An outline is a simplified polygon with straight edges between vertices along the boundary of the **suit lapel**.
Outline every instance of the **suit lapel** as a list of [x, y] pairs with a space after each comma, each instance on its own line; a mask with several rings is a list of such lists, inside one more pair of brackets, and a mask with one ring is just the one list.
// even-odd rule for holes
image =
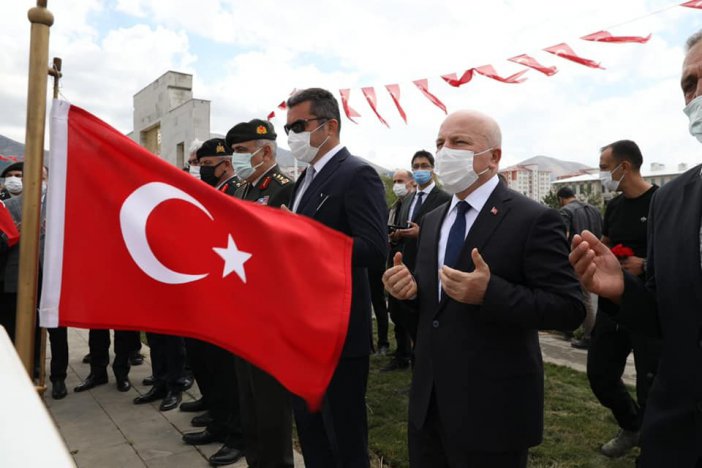
[[317, 204], [314, 203], [319, 194], [319, 187], [338, 169], [340, 165], [349, 155], [348, 150], [344, 147], [327, 162], [322, 169], [314, 178], [303, 194], [298, 208], [298, 212], [307, 214], [311, 216], [314, 212], [309, 210], [317, 208]]
[[[439, 286], [438, 277], [438, 248], [441, 231], [441, 227], [450, 207], [450, 203], [447, 203], [440, 216], [435, 216], [427, 219], [422, 228], [428, 238], [424, 245], [430, 246], [431, 253], [430, 258], [430, 267], [428, 271], [429, 276], [428, 280], [429, 286], [429, 293], [433, 299], [434, 306], [438, 305], [439, 301], [437, 295]], [[433, 307], [432, 310], [437, 310], [439, 307]]]
[[[509, 211], [509, 201], [511, 197], [510, 193], [502, 183], [498, 183], [478, 215], [470, 229], [460, 253], [456, 269], [467, 272], [473, 271], [474, 265], [470, 253], [474, 247], [481, 251], [491, 238], [492, 234], [502, 221]], [[448, 296], [443, 294], [437, 311], [437, 315], [445, 306], [448, 301]]]

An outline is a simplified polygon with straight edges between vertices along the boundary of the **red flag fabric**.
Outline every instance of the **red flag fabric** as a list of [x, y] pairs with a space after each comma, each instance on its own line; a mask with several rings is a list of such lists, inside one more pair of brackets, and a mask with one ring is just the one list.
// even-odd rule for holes
[[275, 115], [275, 111], [272, 111], [268, 114], [267, 119], [268, 120], [270, 121], [273, 117], [274, 118], [276, 114]]
[[651, 37], [651, 33], [647, 36], [643, 37], [639, 36], [612, 36], [610, 32], [604, 31], [601, 31], [580, 37], [583, 40], [597, 42], [620, 43], [647, 43]]
[[543, 65], [536, 60], [532, 57], [526, 54], [523, 54], [510, 58], [508, 60], [534, 69], [548, 76], [552, 76], [558, 71], [557, 67], [553, 66], [549, 67]]
[[0, 232], [4, 233], [7, 240], [8, 247], [14, 246], [18, 241], [20, 236], [16, 225], [9, 211], [1, 200], [0, 203]]
[[680, 6], [697, 9], [702, 9], [702, 1], [698, 0], [694, 1], [690, 1], [686, 2], [680, 4]]
[[579, 56], [574, 52], [572, 48], [565, 43], [561, 43], [544, 49], [544, 50], [550, 53], [565, 59], [584, 65], [591, 68], [595, 68], [604, 69], [604, 67], [601, 67], [599, 63], [593, 61]]
[[405, 112], [400, 104], [400, 88], [398, 84], [389, 84], [384, 86], [388, 91], [392, 99], [395, 104], [398, 111], [405, 123], [407, 123], [407, 118]]
[[281, 110], [286, 110], [287, 108], [287, 104], [285, 100], [284, 100], [276, 107]]
[[362, 91], [368, 102], [371, 108], [382, 124], [389, 128], [388, 124], [379, 113], [377, 110], [377, 99], [375, 91], [373, 87], [363, 87]]
[[55, 101], [52, 113], [50, 164], [52, 175], [47, 196], [47, 225], [41, 315], [42, 327], [65, 326], [141, 330], [198, 338], [229, 350], [273, 375], [290, 391], [304, 398], [313, 409], [318, 407], [338, 361], [345, 340], [351, 304], [351, 239], [306, 217], [299, 216], [227, 196], [154, 155], [86, 111], [61, 101]]
[[496, 71], [492, 65], [486, 65], [475, 68], [475, 72], [476, 72], [484, 76], [495, 80], [504, 83], [514, 84], [521, 83], [527, 79], [520, 79], [521, 76], [525, 74], [528, 70], [526, 69], [520, 71], [514, 74], [507, 77], [502, 77], [498, 75]]
[[350, 89], [340, 89], [339, 91], [341, 96], [342, 104], [345, 114], [350, 121], [357, 124], [353, 117], [361, 117], [361, 115], [351, 107], [348, 103], [350, 93]]
[[421, 79], [413, 81], [413, 82], [424, 95], [426, 97], [434, 104], [442, 110], [447, 114], [447, 110], [445, 104], [439, 100], [436, 96], [429, 92], [428, 87], [428, 79]]
[[465, 71], [459, 79], [456, 73], [453, 73], [440, 76], [450, 85], [454, 87], [459, 87], [471, 81], [473, 77], [474, 69], [472, 68]]

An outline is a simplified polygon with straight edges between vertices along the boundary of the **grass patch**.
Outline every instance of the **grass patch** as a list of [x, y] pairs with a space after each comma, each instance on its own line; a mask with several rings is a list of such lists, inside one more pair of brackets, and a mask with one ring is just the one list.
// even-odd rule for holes
[[[633, 467], [638, 449], [622, 459], [611, 460], [599, 453], [599, 446], [616, 434], [618, 428], [609, 410], [601, 406], [591, 392], [585, 374], [568, 368], [545, 363], [545, 416], [544, 442], [539, 446], [531, 449], [529, 453], [529, 467], [567, 468], [576, 467], [609, 468]], [[367, 396], [369, 423], [369, 440], [373, 467], [382, 467], [403, 468], [409, 467], [407, 443], [407, 413], [411, 375], [410, 370], [381, 373], [380, 369], [389, 362], [389, 356], [371, 356]]]

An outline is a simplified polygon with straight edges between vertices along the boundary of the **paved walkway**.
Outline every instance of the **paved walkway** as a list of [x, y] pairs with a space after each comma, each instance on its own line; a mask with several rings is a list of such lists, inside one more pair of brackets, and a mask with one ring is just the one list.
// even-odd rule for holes
[[[148, 347], [144, 346], [141, 351], [146, 357], [144, 364], [131, 368], [130, 377], [133, 387], [129, 392], [121, 393], [116, 390], [115, 381], [110, 369], [108, 371], [110, 382], [83, 393], [74, 393], [73, 389], [89, 372], [89, 364], [82, 364], [82, 358], [88, 351], [88, 330], [68, 329], [70, 358], [66, 384], [70, 394], [62, 400], [53, 400], [50, 395], [51, 389], [50, 382], [44, 400], [78, 467], [120, 468], [143, 467], [193, 468], [210, 466], [206, 459], [222, 446], [218, 443], [195, 447], [182, 442], [182, 433], [202, 430], [189, 425], [189, 421], [195, 414], [175, 410], [164, 412], [157, 411], [160, 401], [144, 405], [135, 405], [131, 402], [136, 396], [147, 392], [150, 387], [141, 385], [142, 379], [151, 374]], [[195, 387], [184, 394], [184, 401], [199, 398], [199, 393]], [[303, 467], [302, 457], [295, 453], [295, 467]], [[248, 466], [243, 459], [231, 467], [239, 468]]]
[[[56, 401], [50, 398], [50, 384], [44, 399], [70, 452], [79, 467], [121, 468], [142, 467], [195, 468], [208, 466], [207, 458], [220, 448], [220, 443], [196, 447], [184, 444], [181, 439], [183, 433], [200, 430], [190, 426], [189, 422], [194, 414], [177, 411], [158, 412], [158, 402], [137, 406], [132, 403], [133, 398], [148, 391], [149, 387], [143, 386], [140, 382], [151, 373], [148, 347], [141, 348], [146, 357], [145, 364], [131, 368], [130, 377], [133, 387], [129, 392], [121, 393], [116, 390], [114, 379], [110, 372], [110, 382], [85, 393], [74, 393], [73, 389], [89, 372], [89, 365], [81, 363], [82, 358], [88, 351], [88, 330], [70, 329], [68, 334], [70, 355], [67, 384], [69, 394], [65, 399]], [[551, 334], [541, 333], [540, 338], [545, 361], [585, 371], [586, 352], [572, 348], [569, 343]], [[630, 357], [625, 374], [625, 382], [634, 384], [633, 361]], [[184, 394], [184, 401], [200, 397], [195, 385], [191, 391]], [[302, 457], [296, 452], [295, 467], [304, 467]], [[242, 460], [232, 467], [246, 467], [246, 461]]]

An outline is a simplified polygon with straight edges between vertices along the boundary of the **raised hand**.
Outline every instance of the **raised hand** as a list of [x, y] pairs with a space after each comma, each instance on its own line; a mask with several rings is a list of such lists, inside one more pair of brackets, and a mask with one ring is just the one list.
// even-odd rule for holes
[[408, 268], [402, 262], [402, 254], [398, 251], [393, 258], [393, 266], [384, 272], [382, 280], [386, 290], [394, 297], [399, 300], [406, 300], [414, 298], [417, 294], [417, 286], [416, 282]]
[[480, 254], [476, 247], [470, 252], [476, 269], [471, 272], [465, 272], [448, 267], [444, 265], [439, 271], [439, 276], [442, 288], [448, 296], [457, 301], [463, 303], [477, 305], [482, 303], [491, 275], [489, 267]]
[[583, 231], [581, 235], [575, 235], [572, 242], [572, 250], [569, 259], [581, 283], [589, 291], [618, 303], [624, 290], [624, 282], [621, 264], [608, 247], [589, 231]]

